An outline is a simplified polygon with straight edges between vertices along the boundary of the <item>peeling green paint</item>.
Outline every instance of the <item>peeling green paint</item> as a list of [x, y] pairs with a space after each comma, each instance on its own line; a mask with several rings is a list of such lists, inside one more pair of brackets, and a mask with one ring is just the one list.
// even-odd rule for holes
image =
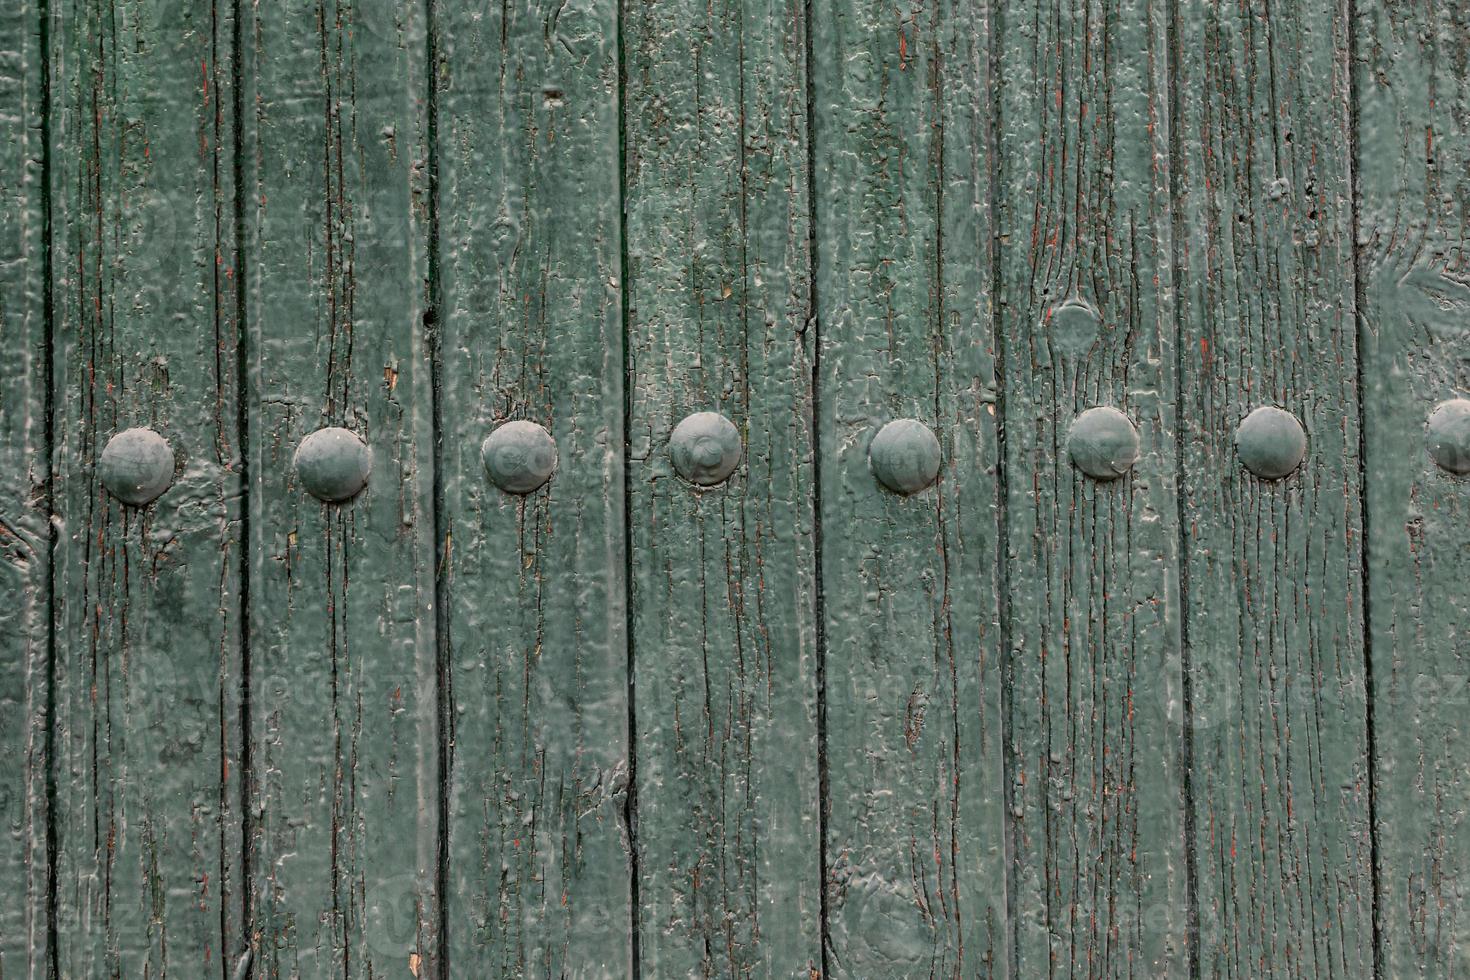
[[[462, 0], [232, 2], [17, 0], [0, 12], [0, 572], [15, 597], [0, 613], [0, 977], [652, 976], [1450, 978], [1467, 974], [1463, 607], [1468, 536], [1455, 400], [1467, 395], [1463, 232], [1470, 46], [1461, 8], [1384, 0], [1223, 6], [1198, 0], [1068, 0], [1055, 4], [573, 0], [544, 7]], [[335, 426], [364, 443], [342, 471], [295, 465], [303, 439]], [[147, 469], [102, 466], [109, 439], [142, 426], [159, 433]], [[508, 452], [487, 470], [483, 447], [498, 428]]]

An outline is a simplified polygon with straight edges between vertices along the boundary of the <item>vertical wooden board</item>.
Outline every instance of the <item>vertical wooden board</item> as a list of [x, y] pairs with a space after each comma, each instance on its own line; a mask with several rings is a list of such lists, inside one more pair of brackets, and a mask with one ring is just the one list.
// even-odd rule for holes
[[[624, 11], [629, 418], [628, 422], [631, 636], [636, 693], [634, 814], [640, 963], [644, 976], [807, 976], [820, 969], [820, 872], [810, 339], [811, 295], [804, 12], [800, 4], [770, 0], [628, 4]], [[671, 463], [671, 432], [687, 415], [719, 411], [738, 427], [744, 457], [727, 482], [701, 489], [681, 479]]]
[[[1072, 0], [1003, 12], [1001, 23], [999, 270], [1007, 536], [1003, 589], [1008, 605], [1012, 827], [1017, 977], [1188, 976], [1180, 593], [1176, 486], [1176, 314], [1172, 299], [1168, 78], [1168, 5], [1158, 0]], [[1096, 406], [1125, 413], [1139, 436], [1138, 460], [1115, 480], [1094, 479], [1072, 463], [1069, 437], [1076, 418]]]
[[[819, 2], [813, 4], [813, 83], [819, 345], [817, 376], [824, 649], [826, 972], [837, 977], [1007, 976], [1010, 962], [1003, 805], [998, 451], [992, 295], [994, 122], [991, 71], [992, 6]], [[938, 484], [904, 498], [883, 488], [870, 468], [869, 446], [884, 423], [915, 418], [933, 430], [942, 449]]]
[[[438, 969], [438, 704], [433, 520], [432, 364], [423, 316], [427, 291], [426, 13], [419, 5], [294, 0], [253, 6], [246, 26], [242, 71], [251, 81], [244, 124], [248, 241], [249, 446], [251, 554], [251, 886], [256, 977], [435, 976]], [[308, 494], [292, 460], [304, 436], [333, 425], [352, 430], [372, 452], [372, 472], [366, 489], [352, 500], [329, 505]]]
[[1470, 919], [1462, 898], [1470, 882], [1470, 779], [1465, 764], [1470, 745], [1465, 716], [1470, 697], [1470, 644], [1464, 624], [1470, 561], [1470, 482], [1438, 467], [1426, 450], [1426, 420], [1442, 400], [1470, 397], [1470, 259], [1466, 195], [1470, 188], [1470, 27], [1463, 5], [1358, 0], [1355, 28], [1356, 133], [1361, 365], [1366, 471], [1368, 608], [1375, 752], [1374, 792], [1377, 838], [1377, 905], [1382, 977], [1459, 978], [1470, 972]]
[[[57, 935], [55, 970], [59, 977], [219, 975], [241, 948], [238, 811], [240, 603], [239, 477], [233, 227], [230, 15], [227, 9], [160, 0], [114, 8], [82, 3], [51, 7], [53, 207], [55, 444], [54, 502], [59, 539], [55, 556], [54, 826]], [[146, 508], [126, 507], [101, 486], [98, 466], [103, 449], [116, 432], [150, 426], [168, 442], [175, 460], [170, 487]]]
[[45, 75], [40, 4], [26, 0], [0, 8], [0, 151], [0, 593], [10, 598], [0, 605], [0, 745], [6, 749], [0, 765], [0, 881], [8, 883], [0, 893], [0, 976], [36, 980], [47, 975], [50, 927], [47, 896], [46, 775], [50, 553], [48, 426], [48, 368], [45, 180], [49, 175], [44, 147]]
[[[621, 266], [617, 13], [616, 0], [522, 5], [443, 0], [436, 4], [439, 295], [444, 562], [449, 604], [449, 711], [447, 951], [450, 976], [624, 977], [631, 971], [631, 880], [624, 813], [628, 778]], [[504, 492], [488, 480], [480, 449], [488, 434], [509, 420], [532, 420], [551, 431], [558, 459], [550, 484], [525, 496]]]
[[[1362, 608], [1360, 463], [1349, 140], [1349, 92], [1345, 8], [1335, 0], [1298, 0], [1259, 9], [1188, 0], [1179, 7], [1175, 85], [1180, 228], [1182, 487], [1188, 578], [1189, 704], [1200, 977], [1366, 977], [1373, 971], [1372, 884]], [[1309, 441], [1304, 465], [1281, 481], [1261, 480], [1243, 467], [1235, 446], [1237, 427], [1246, 415], [1263, 404], [1286, 409], [1302, 420]]]

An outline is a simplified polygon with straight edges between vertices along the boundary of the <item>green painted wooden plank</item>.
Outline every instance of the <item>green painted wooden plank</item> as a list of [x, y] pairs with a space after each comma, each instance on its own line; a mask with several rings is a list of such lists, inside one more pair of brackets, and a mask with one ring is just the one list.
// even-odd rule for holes
[[24, 0], [0, 7], [0, 241], [0, 593], [8, 598], [0, 606], [0, 764], [0, 881], [7, 884], [0, 892], [0, 976], [36, 980], [47, 975], [50, 925], [47, 902], [46, 790], [50, 531], [48, 516], [50, 466], [45, 412], [48, 390], [45, 251], [47, 238], [44, 157], [45, 63], [42, 47], [40, 4]]
[[1470, 79], [1465, 66], [1470, 26], [1458, 5], [1359, 0], [1355, 25], [1360, 326], [1368, 531], [1367, 566], [1376, 770], [1373, 775], [1377, 837], [1377, 906], [1383, 977], [1450, 978], [1470, 974], [1470, 918], [1462, 904], [1470, 873], [1470, 778], [1465, 762], [1470, 746], [1465, 707], [1470, 701], [1469, 643], [1463, 622], [1470, 565], [1470, 481], [1438, 468], [1426, 450], [1426, 420], [1442, 400], [1470, 397], [1470, 298], [1465, 201], [1470, 160]]
[[[248, 200], [247, 291], [251, 569], [251, 888], [256, 977], [435, 976], [438, 969], [438, 715], [435, 625], [432, 367], [426, 327], [428, 148], [425, 10], [417, 6], [294, 0], [251, 7], [244, 29], [243, 76], [250, 80], [243, 137]], [[301, 439], [328, 425], [357, 432], [372, 452], [372, 474], [364, 493], [346, 503], [324, 504], [308, 494], [292, 463]]]
[[[239, 495], [233, 270], [232, 101], [224, 94], [231, 71], [229, 10], [165, 1], [114, 7], [97, 4], [51, 5], [51, 62], [56, 85], [52, 131], [55, 299], [55, 503], [60, 537], [55, 559], [55, 809], [58, 942], [55, 966], [60, 977], [219, 975], [241, 950], [239, 802], [240, 534], [235, 519]], [[126, 508], [99, 483], [99, 455], [114, 433], [136, 426], [151, 426], [168, 442], [176, 462], [171, 487], [146, 509]]]
[[[1298, 0], [1261, 10], [1189, 0], [1180, 8], [1176, 86], [1182, 307], [1180, 419], [1184, 428], [1182, 502], [1186, 532], [1193, 812], [1201, 977], [1358, 977], [1372, 974], [1372, 893], [1361, 577], [1362, 548], [1346, 18], [1334, 0]], [[1300, 418], [1309, 440], [1304, 466], [1277, 483], [1246, 472], [1234, 446], [1237, 425], [1262, 404], [1283, 408]]]
[[[827, 972], [838, 977], [1006, 976], [1009, 968], [1004, 815], [998, 451], [993, 285], [993, 7], [958, 3], [937, 5], [817, 2], [813, 6], [813, 94], [820, 355], [818, 387], [825, 656]], [[938, 485], [904, 498], [880, 487], [869, 467], [869, 447], [881, 425], [900, 418], [915, 418], [934, 430], [943, 451]]]
[[[1169, 5], [1157, 0], [1071, 1], [1030, 11], [1006, 9], [1000, 21], [1000, 256], [1010, 661], [1010, 726], [1017, 976], [1187, 976], [1188, 968], [1178, 530], [1176, 500], [1176, 312], [1172, 300], [1169, 141]], [[1139, 455], [1131, 469], [1114, 481], [1096, 481], [1071, 463], [1068, 433], [1079, 414], [1100, 405], [1124, 412], [1138, 433]]]
[[[439, 320], [442, 326], [443, 513], [449, 605], [449, 725], [447, 952], [451, 976], [626, 976], [631, 964], [631, 882], [624, 815], [628, 778], [622, 351], [617, 5], [611, 0], [562, 8], [549, 22], [546, 9], [444, 0], [436, 3], [439, 207]], [[485, 437], [507, 420], [532, 420], [551, 431], [559, 459], [549, 485], [525, 497], [505, 492], [488, 482], [480, 451]]]
[[[626, 5], [624, 13], [628, 335], [631, 634], [636, 690], [635, 833], [640, 961], [643, 976], [809, 976], [821, 970], [813, 450], [808, 170], [804, 9], [798, 4], [756, 0], [681, 2]], [[721, 412], [737, 427], [744, 457], [726, 483], [701, 489], [680, 478], [671, 462], [671, 434], [686, 415]]]

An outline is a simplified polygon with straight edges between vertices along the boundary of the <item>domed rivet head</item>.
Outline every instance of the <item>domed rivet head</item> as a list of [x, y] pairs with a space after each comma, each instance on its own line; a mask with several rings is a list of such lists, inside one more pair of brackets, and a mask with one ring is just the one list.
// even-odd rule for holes
[[557, 465], [558, 459], [555, 442], [546, 428], [531, 421], [518, 420], [508, 422], [495, 429], [483, 442], [481, 451], [483, 464], [491, 481], [506, 493], [522, 495], [531, 493], [545, 484], [551, 477]]
[[1463, 474], [1470, 473], [1470, 400], [1456, 398], [1439, 403], [1429, 417], [1427, 424], [1427, 441], [1430, 455], [1440, 467], [1450, 473]]
[[1133, 423], [1123, 412], [1111, 407], [1094, 407], [1083, 412], [1074, 421], [1068, 434], [1068, 448], [1073, 463], [1087, 475], [1099, 481], [1111, 480], [1123, 475], [1133, 466], [1139, 456], [1139, 435]]
[[887, 422], [874, 437], [869, 449], [870, 468], [879, 482], [892, 492], [907, 496], [918, 492], [932, 485], [938, 477], [941, 459], [940, 443], [929, 427], [916, 419], [901, 419]]
[[1275, 480], [1285, 477], [1298, 468], [1305, 456], [1307, 445], [1306, 434], [1300, 422], [1292, 413], [1273, 406], [1262, 406], [1252, 411], [1239, 425], [1235, 438], [1237, 453], [1243, 465], [1251, 472], [1262, 479]]
[[361, 491], [366, 484], [371, 471], [372, 458], [370, 449], [356, 433], [342, 427], [326, 427], [307, 435], [298, 446], [294, 461], [298, 478], [309, 493], [326, 502], [341, 502], [351, 498]]
[[1089, 349], [1096, 341], [1100, 325], [1098, 313], [1082, 300], [1067, 300], [1053, 309], [1049, 317], [1048, 328], [1056, 346], [1063, 351], [1072, 354], [1079, 354]]
[[670, 453], [675, 470], [688, 482], [701, 486], [712, 486], [727, 479], [739, 463], [742, 451], [740, 436], [736, 426], [724, 416], [714, 412], [699, 412], [686, 417], [674, 429], [670, 439]]
[[149, 428], [132, 428], [114, 435], [106, 445], [99, 459], [98, 471], [101, 482], [110, 494], [128, 506], [141, 507], [153, 501], [169, 487], [174, 476], [175, 458], [171, 448], [161, 435]]

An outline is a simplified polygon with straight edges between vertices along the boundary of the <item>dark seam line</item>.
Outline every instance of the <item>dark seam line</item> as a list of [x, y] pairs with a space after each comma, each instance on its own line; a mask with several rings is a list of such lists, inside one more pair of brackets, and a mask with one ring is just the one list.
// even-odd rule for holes
[[827, 647], [823, 549], [823, 471], [821, 368], [822, 335], [818, 286], [819, 253], [818, 236], [816, 121], [816, 86], [813, 51], [813, 0], [804, 0], [802, 26], [806, 105], [808, 240], [808, 286], [806, 330], [810, 331], [811, 369], [810, 383], [812, 468], [814, 615], [816, 657], [815, 678], [818, 786], [819, 950], [821, 977], [830, 977], [829, 952], [831, 944], [828, 896], [828, 822], [830, 794], [827, 731], [826, 676]]
[[624, 561], [623, 589], [624, 637], [626, 646], [627, 752], [627, 781], [623, 815], [628, 836], [630, 903], [630, 973], [632, 980], [641, 979], [641, 930], [638, 840], [637, 752], [635, 649], [632, 616], [633, 571], [632, 496], [632, 388], [630, 337], [631, 333], [627, 204], [627, 70], [623, 4], [620, 0], [616, 9], [618, 148], [619, 295], [622, 350], [622, 395], [623, 531]]
[[1368, 794], [1373, 971], [1375, 978], [1383, 978], [1385, 969], [1380, 900], [1380, 847], [1376, 789], [1379, 772], [1376, 732], [1370, 573], [1372, 543], [1367, 482], [1368, 445], [1366, 404], [1367, 388], [1364, 367], [1367, 327], [1364, 311], [1367, 307], [1367, 287], [1365, 274], [1366, 248], [1360, 233], [1362, 196], [1360, 181], [1360, 98], [1357, 69], [1357, 13], [1355, 0], [1345, 0], [1344, 7], [1347, 24], [1349, 95], [1348, 160], [1351, 203], [1351, 231], [1353, 247], [1354, 310], [1356, 345], [1356, 381], [1358, 405], [1358, 474], [1362, 529], [1360, 549], [1361, 574], [1360, 589], [1363, 620], [1366, 744], [1369, 771]]
[[[934, 317], [931, 350], [934, 360], [933, 422], [936, 433], [951, 431], [943, 412], [945, 335], [945, 203], [944, 192], [946, 171], [945, 138], [946, 81], [942, 31], [943, 12], [936, 7], [933, 24], [935, 31], [929, 85], [934, 101], [933, 133], [935, 170], [935, 220], [933, 274]], [[955, 774], [949, 792], [950, 819], [949, 834], [951, 869], [950, 894], [953, 905], [952, 915], [957, 931], [955, 954], [957, 966], [963, 968], [965, 948], [965, 925], [960, 907], [958, 836], [961, 768], [960, 713], [954, 651], [953, 620], [950, 605], [951, 572], [943, 507], [943, 489], [936, 496], [935, 516], [940, 540], [939, 554], [944, 614], [936, 617], [934, 637], [936, 663], [942, 651], [948, 653], [954, 710], [951, 729], [951, 759], [955, 765]], [[935, 886], [941, 908], [944, 903], [945, 886], [942, 871], [936, 877]], [[955, 506], [956, 539], [961, 539], [959, 507]]]
[[245, 948], [240, 955], [247, 955], [253, 950], [254, 918], [252, 855], [253, 819], [253, 781], [251, 557], [253, 552], [251, 513], [254, 505], [250, 476], [251, 443], [248, 297], [247, 280], [248, 247], [244, 152], [244, 0], [235, 0], [231, 39], [232, 69], [233, 153], [235, 252], [237, 450], [239, 459], [240, 519], [239, 600], [240, 604], [239, 647], [241, 683], [240, 718], [240, 784], [239, 793], [241, 837], [241, 932]]
[[817, 909], [822, 977], [831, 977], [832, 924], [828, 917], [828, 817], [832, 799], [828, 765], [828, 734], [826, 730], [826, 575], [823, 559], [822, 510], [822, 462], [826, 457], [822, 445], [822, 320], [816, 274], [820, 266], [820, 252], [817, 246], [817, 89], [811, 33], [813, 0], [803, 0], [803, 57], [807, 88], [807, 329], [811, 334], [811, 449], [815, 458], [811, 464], [811, 546], [816, 587], [813, 596], [813, 620], [816, 625], [817, 777]]
[[53, 104], [50, 0], [38, 0], [41, 77], [41, 179], [43, 274], [43, 362], [46, 378], [43, 428], [44, 432], [47, 533], [47, 555], [44, 590], [47, 613], [46, 653], [47, 667], [44, 748], [46, 814], [45, 825], [47, 859], [46, 890], [48, 977], [53, 980], [59, 977], [58, 880], [57, 780], [55, 758], [55, 733], [57, 670], [57, 640], [55, 590], [55, 563], [60, 538], [55, 486], [56, 435], [55, 430], [56, 386], [55, 359], [55, 286], [52, 181], [52, 120]]
[[430, 365], [432, 500], [433, 516], [437, 745], [437, 832], [435, 882], [436, 940], [439, 978], [447, 980], [451, 977], [449, 937], [449, 900], [450, 791], [453, 740], [451, 638], [451, 614], [450, 523], [447, 512], [444, 467], [443, 361], [441, 316], [442, 292], [440, 269], [440, 215], [438, 65], [438, 6], [435, 0], [424, 0], [425, 34], [427, 177], [427, 306], [422, 319]]
[[1188, 976], [1195, 980], [1200, 978], [1198, 879], [1195, 820], [1192, 659], [1190, 628], [1191, 592], [1186, 470], [1184, 421], [1185, 379], [1185, 341], [1188, 318], [1187, 301], [1182, 292], [1183, 243], [1187, 230], [1184, 217], [1182, 180], [1184, 152], [1181, 135], [1183, 97], [1172, 59], [1181, 54], [1182, 27], [1178, 0], [1168, 0], [1166, 71], [1169, 82], [1169, 178], [1172, 228], [1171, 261], [1173, 275], [1175, 322], [1175, 487], [1177, 555], [1179, 574], [1181, 696], [1182, 700], [1181, 753], [1185, 881], [1186, 953]]
[[1002, 758], [1002, 826], [1005, 862], [1006, 936], [1009, 976], [1014, 980], [1019, 977], [1018, 879], [1014, 779], [1016, 754], [1010, 742], [1014, 710], [1009, 521], [1009, 476], [1007, 454], [1007, 349], [1002, 312], [1003, 269], [998, 241], [1002, 217], [1000, 189], [1005, 168], [1000, 157], [1002, 101], [1001, 68], [1004, 26], [1004, 2], [991, 6], [992, 22], [988, 40], [990, 104], [990, 124], [987, 135], [987, 153], [990, 163], [989, 205], [991, 216], [991, 233], [988, 245], [991, 268], [991, 328], [995, 352], [994, 387], [996, 430], [996, 509], [997, 518], [996, 577], [999, 600], [997, 609], [999, 638], [998, 664], [1001, 681], [1000, 742]]

